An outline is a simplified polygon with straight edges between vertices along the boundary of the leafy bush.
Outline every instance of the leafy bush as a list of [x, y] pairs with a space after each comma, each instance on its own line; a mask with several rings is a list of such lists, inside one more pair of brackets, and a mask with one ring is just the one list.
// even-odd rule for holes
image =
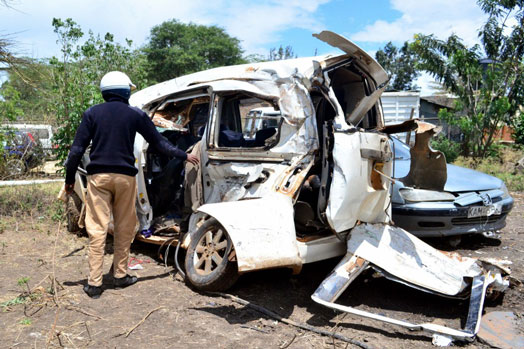
[[513, 132], [513, 137], [516, 143], [520, 144], [524, 144], [524, 112], [519, 112], [513, 121], [513, 128], [514, 134]]
[[444, 153], [447, 162], [450, 163], [454, 162], [460, 154], [460, 144], [451, 141], [445, 137], [441, 136], [436, 138], [431, 141], [431, 147], [436, 150], [438, 150]]

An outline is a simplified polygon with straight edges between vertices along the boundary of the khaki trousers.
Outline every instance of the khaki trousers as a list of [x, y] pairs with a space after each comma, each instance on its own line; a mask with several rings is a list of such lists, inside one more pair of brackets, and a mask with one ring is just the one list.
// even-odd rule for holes
[[86, 227], [89, 237], [88, 257], [89, 261], [89, 273], [88, 284], [92, 286], [101, 286], [102, 282], [104, 253], [107, 233], [111, 219], [112, 212], [114, 223], [114, 247], [113, 268], [114, 278], [126, 277], [130, 246], [136, 234], [137, 224], [136, 208], [135, 203], [137, 190], [135, 177], [121, 174], [109, 173], [102, 173], [88, 176], [88, 182], [86, 204]]

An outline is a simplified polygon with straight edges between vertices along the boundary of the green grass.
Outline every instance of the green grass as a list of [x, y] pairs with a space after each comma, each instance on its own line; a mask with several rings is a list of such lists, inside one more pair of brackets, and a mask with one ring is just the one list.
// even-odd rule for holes
[[524, 169], [518, 169], [515, 165], [524, 155], [523, 147], [517, 146], [501, 146], [498, 156], [489, 157], [475, 160], [471, 158], [459, 157], [453, 164], [460, 166], [474, 169], [497, 177], [504, 181], [507, 187], [511, 191], [524, 191]]
[[27, 325], [27, 326], [32, 324], [32, 320], [28, 318], [25, 318], [21, 320], [20, 319], [19, 324], [23, 325]]
[[18, 296], [13, 299], [0, 303], [0, 307], [5, 308], [12, 306], [21, 304], [25, 304], [28, 301], [28, 297], [22, 296]]

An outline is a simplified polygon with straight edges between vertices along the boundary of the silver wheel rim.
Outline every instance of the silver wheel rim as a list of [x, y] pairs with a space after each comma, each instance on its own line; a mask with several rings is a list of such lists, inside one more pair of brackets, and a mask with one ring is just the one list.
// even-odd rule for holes
[[193, 254], [193, 264], [196, 272], [200, 275], [206, 276], [212, 274], [222, 263], [225, 257], [227, 259], [228, 245], [228, 240], [223, 228], [217, 228], [213, 227], [207, 231], [199, 240]]

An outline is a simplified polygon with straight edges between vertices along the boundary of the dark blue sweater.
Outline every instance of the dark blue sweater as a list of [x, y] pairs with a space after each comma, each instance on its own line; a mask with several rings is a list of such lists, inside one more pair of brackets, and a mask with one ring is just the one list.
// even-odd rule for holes
[[187, 154], [173, 146], [158, 132], [149, 117], [140, 109], [129, 106], [126, 100], [114, 97], [106, 102], [92, 107], [84, 112], [81, 124], [79, 126], [66, 163], [66, 184], [71, 184], [75, 182], [75, 174], [82, 156], [91, 141], [90, 162], [86, 169], [88, 174], [105, 173], [115, 173], [134, 176], [139, 172], [135, 166], [135, 158], [133, 152], [134, 140], [137, 132], [141, 134], [148, 143], [159, 151], [169, 156], [187, 160]]

